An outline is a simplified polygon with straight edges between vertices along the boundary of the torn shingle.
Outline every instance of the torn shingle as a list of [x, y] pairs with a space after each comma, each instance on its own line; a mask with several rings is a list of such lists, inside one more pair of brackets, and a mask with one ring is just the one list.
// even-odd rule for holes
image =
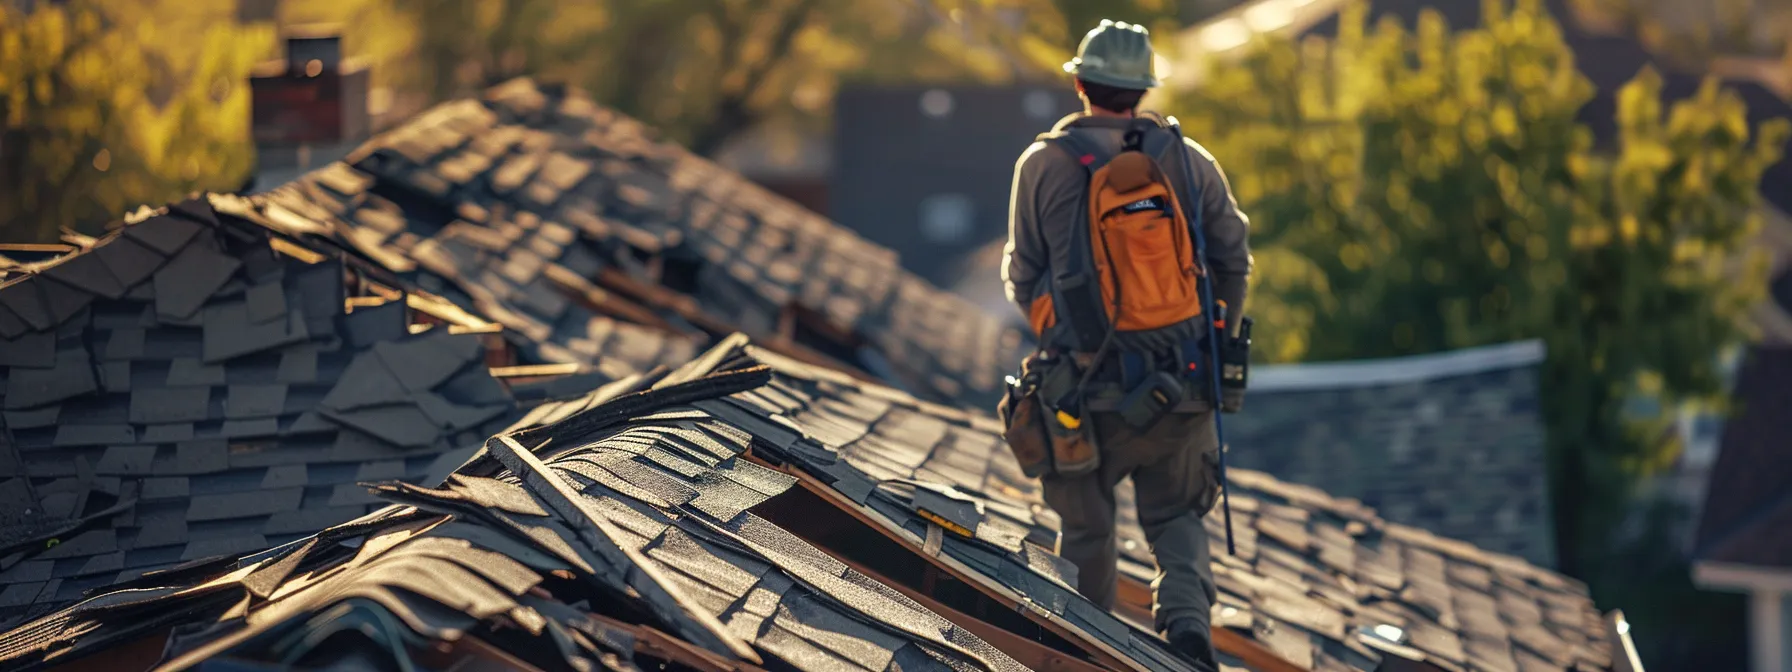
[[59, 325], [79, 314], [93, 302], [94, 296], [87, 292], [48, 278], [41, 278], [34, 284], [41, 290], [52, 320]]
[[382, 342], [374, 345], [373, 350], [406, 389], [414, 392], [432, 389], [455, 374], [459, 369], [479, 354], [477, 339], [470, 335], [451, 335], [441, 332], [402, 342]]
[[20, 337], [33, 329], [0, 301], [0, 338], [13, 339]]
[[322, 408], [343, 412], [371, 406], [389, 404], [407, 399], [408, 395], [392, 371], [383, 364], [374, 352], [365, 352], [358, 355], [320, 403]]
[[239, 261], [215, 251], [206, 245], [190, 244], [181, 249], [154, 277], [156, 296], [156, 309], [159, 316], [178, 319], [194, 315], [209, 298], [219, 291], [241, 266]]
[[230, 302], [207, 307], [204, 312], [203, 325], [203, 360], [208, 364], [305, 340], [309, 336], [303, 316], [297, 313], [288, 313], [286, 320], [277, 320], [261, 324], [251, 323], [246, 306], [241, 302]]
[[284, 289], [278, 282], [267, 282], [251, 286], [247, 291], [245, 297], [249, 322], [257, 324], [266, 323], [284, 317], [287, 312]]
[[22, 319], [32, 330], [50, 330], [55, 325], [40, 286], [44, 281], [37, 278], [28, 278], [0, 289], [0, 304]]
[[393, 301], [378, 306], [357, 308], [343, 319], [343, 327], [348, 344], [358, 349], [371, 347], [377, 343], [401, 340], [408, 334], [408, 326], [406, 322], [406, 307], [403, 301]]
[[91, 254], [101, 260], [122, 288], [118, 294], [106, 294], [111, 298], [119, 298], [123, 296], [123, 289], [133, 287], [150, 278], [153, 274], [165, 262], [165, 256], [127, 237], [120, 237], [94, 249]]
[[157, 216], [124, 228], [124, 235], [164, 255], [174, 255], [182, 251], [193, 238], [197, 234], [203, 229], [202, 225], [184, 218]]
[[440, 435], [440, 430], [428, 416], [414, 406], [405, 404], [364, 407], [353, 411], [324, 410], [324, 415], [335, 421], [358, 429], [367, 434], [401, 447], [419, 447], [429, 445]]
[[5, 400], [5, 409], [24, 409], [59, 401], [99, 390], [86, 350], [65, 349], [56, 352], [54, 368], [41, 369], [18, 367], [8, 373]]
[[119, 280], [99, 257], [98, 253], [88, 252], [68, 256], [42, 272], [45, 277], [51, 278], [88, 293], [116, 299], [122, 297], [127, 287]]
[[56, 361], [56, 335], [49, 331], [35, 331], [25, 333], [14, 339], [0, 339], [0, 367], [50, 368], [54, 366]]

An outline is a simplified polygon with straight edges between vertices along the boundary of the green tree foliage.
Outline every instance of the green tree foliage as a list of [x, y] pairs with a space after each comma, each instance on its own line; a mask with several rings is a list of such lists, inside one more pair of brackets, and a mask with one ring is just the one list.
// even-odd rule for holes
[[[843, 82], [994, 82], [1053, 75], [1086, 25], [1106, 16], [1158, 26], [1175, 11], [1168, 0], [943, 0], [925, 3], [867, 3], [848, 0], [672, 0], [578, 3], [549, 0], [334, 0], [280, 3], [278, 24], [329, 22], [343, 27], [348, 54], [372, 65], [374, 86], [389, 98], [445, 100], [521, 74], [584, 87], [608, 104], [646, 120], [701, 153], [712, 153], [745, 130], [770, 121], [812, 127], [826, 123], [834, 94]], [[103, 222], [142, 202], [158, 202], [195, 188], [228, 189], [240, 184], [250, 164], [246, 77], [254, 61], [280, 56], [273, 25], [239, 26], [232, 0], [76, 0], [41, 4], [28, 16], [8, 4], [0, 20], [0, 107], [5, 119], [3, 182], [13, 188], [0, 195], [0, 215], [8, 239], [52, 239], [59, 228]]]
[[343, 0], [329, 3], [285, 3], [281, 19], [287, 22], [325, 21], [343, 24], [350, 52], [372, 61], [377, 84], [426, 92], [433, 101], [456, 97], [521, 74], [582, 87], [610, 106], [642, 119], [701, 154], [711, 154], [744, 130], [768, 122], [825, 125], [835, 91], [845, 82], [1000, 82], [1054, 76], [1080, 36], [1102, 18], [1134, 21], [1170, 30], [1177, 10], [1170, 0], [942, 0], [920, 3], [837, 0], [658, 0], [654, 2], [563, 3], [552, 0]]
[[76, 0], [64, 3], [45, 3], [27, 16], [10, 5], [0, 5], [0, 175], [0, 236], [7, 240], [54, 240], [60, 228], [94, 227], [142, 203], [162, 202], [197, 189], [230, 189], [240, 184], [250, 166], [246, 78], [254, 53], [251, 46], [265, 37], [213, 19], [229, 16], [234, 4], [220, 0]]
[[[1746, 264], [1758, 179], [1787, 137], [1785, 124], [1769, 125], [1752, 142], [1741, 102], [1713, 84], [1664, 113], [1658, 76], [1644, 71], [1620, 94], [1618, 145], [1600, 152], [1574, 117], [1591, 93], [1551, 20], [1535, 0], [1520, 0], [1515, 8], [1488, 1], [1483, 28], [1452, 33], [1436, 15], [1427, 15], [1411, 33], [1392, 21], [1368, 28], [1361, 5], [1351, 10], [1336, 41], [1269, 42], [1239, 63], [1216, 69], [1206, 85], [1173, 101], [1191, 132], [1223, 159], [1238, 196], [1252, 217], [1260, 267], [1282, 276], [1264, 284], [1258, 308], [1311, 310], [1312, 330], [1299, 336], [1283, 331], [1295, 318], [1273, 313], [1259, 340], [1301, 339], [1305, 357], [1320, 359], [1395, 356], [1533, 338], [1543, 338], [1550, 350], [1542, 381], [1559, 545], [1565, 569], [1581, 572], [1596, 563], [1633, 482], [1670, 461], [1675, 448], [1624, 423], [1620, 405], [1642, 384], [1675, 401], [1718, 394], [1717, 352], [1742, 337], [1743, 312], [1760, 294], [1759, 264]], [[1293, 272], [1266, 267], [1295, 262]]]

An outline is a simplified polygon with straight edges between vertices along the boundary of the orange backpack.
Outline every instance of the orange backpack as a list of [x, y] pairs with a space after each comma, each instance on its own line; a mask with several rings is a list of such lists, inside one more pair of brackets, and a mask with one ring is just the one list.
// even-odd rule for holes
[[1039, 296], [1029, 308], [1029, 323], [1042, 338], [1057, 324], [1068, 326], [1067, 342], [1082, 353], [1099, 350], [1110, 329], [1117, 332], [1149, 331], [1173, 326], [1198, 318], [1202, 312], [1200, 268], [1189, 222], [1173, 184], [1146, 147], [1176, 140], [1174, 135], [1162, 132], [1153, 121], [1142, 119], [1125, 133], [1125, 143], [1119, 154], [1106, 155], [1069, 132], [1050, 133], [1039, 138], [1067, 150], [1090, 171], [1089, 189], [1085, 197], [1088, 235], [1071, 237], [1080, 249], [1069, 254], [1071, 268], [1053, 270], [1051, 290]]

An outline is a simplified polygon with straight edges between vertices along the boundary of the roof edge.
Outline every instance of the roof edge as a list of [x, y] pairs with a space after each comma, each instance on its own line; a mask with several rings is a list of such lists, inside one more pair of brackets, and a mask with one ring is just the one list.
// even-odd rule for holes
[[1546, 348], [1540, 338], [1495, 345], [1475, 347], [1415, 356], [1369, 360], [1290, 364], [1263, 366], [1252, 372], [1249, 389], [1261, 392], [1291, 392], [1336, 389], [1418, 382], [1537, 365], [1545, 359]]
[[1614, 672], [1645, 672], [1643, 665], [1631, 635], [1631, 628], [1623, 611], [1618, 608], [1604, 614], [1607, 635], [1612, 646], [1612, 665]]

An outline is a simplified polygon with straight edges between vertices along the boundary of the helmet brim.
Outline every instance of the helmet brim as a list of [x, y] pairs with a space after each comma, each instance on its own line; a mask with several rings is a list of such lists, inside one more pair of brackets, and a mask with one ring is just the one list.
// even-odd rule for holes
[[1077, 58], [1063, 64], [1064, 71], [1081, 80], [1124, 89], [1147, 90], [1160, 86], [1160, 80], [1154, 76], [1143, 78], [1130, 78], [1116, 76], [1093, 69], [1085, 71], [1081, 67], [1081, 59]]

